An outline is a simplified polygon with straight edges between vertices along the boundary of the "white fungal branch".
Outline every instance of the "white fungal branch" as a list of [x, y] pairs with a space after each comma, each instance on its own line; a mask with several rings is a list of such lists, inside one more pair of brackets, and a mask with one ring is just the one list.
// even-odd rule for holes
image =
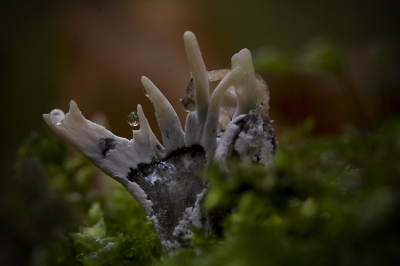
[[197, 40], [195, 36], [192, 32], [187, 31], [184, 35], [184, 42], [190, 68], [194, 82], [195, 92], [197, 104], [197, 108], [196, 112], [199, 118], [200, 122], [205, 120], [207, 112], [209, 95], [209, 87], [208, 78], [205, 65], [203, 60]]
[[238, 66], [231, 71], [223, 78], [214, 91], [209, 102], [207, 117], [204, 127], [201, 144], [207, 152], [207, 158], [210, 162], [214, 154], [216, 146], [216, 137], [218, 128], [219, 116], [219, 109], [221, 101], [226, 91], [230, 85], [234, 84], [236, 80], [240, 79], [245, 73], [242, 67]]
[[187, 147], [200, 143], [201, 137], [203, 133], [204, 125], [207, 117], [209, 94], [209, 84], [205, 65], [196, 38], [192, 32], [187, 31], [184, 35], [184, 43], [189, 64], [193, 79], [195, 96], [197, 105], [195, 113], [190, 113], [187, 117], [185, 128], [186, 134], [185, 143]]
[[237, 106], [234, 118], [242, 114], [246, 114], [251, 110], [255, 108], [257, 99], [254, 69], [253, 65], [250, 51], [247, 49], [242, 49], [239, 53], [235, 54], [232, 58], [232, 66], [240, 65], [243, 68], [247, 75], [243, 75], [242, 79], [239, 80], [238, 84], [236, 84], [235, 88], [237, 95]]
[[[116, 136], [111, 132], [83, 117], [75, 102], [71, 100], [69, 112], [65, 115], [61, 110], [55, 109], [49, 114], [44, 114], [43, 118], [51, 128], [103, 171], [121, 183], [145, 210], [149, 218], [154, 224], [165, 251], [189, 245], [185, 236], [191, 233], [190, 226], [202, 227], [206, 221], [200, 209], [200, 202], [208, 186], [199, 175], [206, 165], [217, 160], [223, 167], [230, 156], [237, 156], [244, 161], [256, 161], [268, 164], [271, 160], [277, 144], [268, 113], [269, 92], [265, 81], [254, 73], [250, 51], [245, 48], [231, 58], [232, 69], [216, 70], [207, 72], [195, 35], [191, 32], [184, 32], [184, 42], [192, 77], [182, 104], [185, 109], [190, 111], [186, 118], [185, 133], [173, 107], [157, 87], [146, 77], [142, 77], [142, 83], [146, 92], [154, 107], [158, 124], [162, 135], [164, 148], [158, 140], [150, 127], [140, 104], [137, 107], [137, 113], [141, 126], [139, 130], [133, 130], [133, 138], [130, 140]], [[210, 97], [209, 81], [221, 81]]]
[[[137, 143], [140, 138], [143, 138], [143, 141], [147, 142], [149, 140], [151, 144], [148, 144], [148, 146], [151, 146], [157, 158], [161, 159], [165, 158], [166, 154], [166, 151], [159, 141], [157, 139], [151, 129], [147, 119], [144, 114], [143, 110], [140, 104], [138, 104], [137, 107], [137, 111], [139, 118], [141, 122], [141, 127], [139, 131], [133, 131], [133, 137], [136, 141]], [[145, 136], [147, 136], [151, 137], [149, 139]]]
[[169, 153], [176, 149], [183, 148], [185, 143], [184, 138], [184, 133], [182, 129], [180, 121], [175, 111], [172, 106], [162, 93], [159, 90], [147, 77], [143, 76], [141, 80], [144, 87], [148, 95], [154, 106], [157, 120], [162, 134], [163, 142], [165, 146], [166, 152]]

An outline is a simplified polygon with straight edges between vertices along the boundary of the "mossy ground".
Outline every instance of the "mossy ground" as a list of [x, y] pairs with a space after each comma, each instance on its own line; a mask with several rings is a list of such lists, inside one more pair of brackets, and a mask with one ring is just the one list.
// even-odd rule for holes
[[[235, 265], [387, 265], [399, 260], [400, 232], [398, 228], [400, 221], [399, 209], [400, 195], [400, 121], [391, 120], [383, 124], [373, 132], [363, 132], [349, 126], [341, 136], [326, 138], [311, 137], [312, 121], [307, 121], [280, 139], [280, 145], [273, 164], [266, 167], [259, 165], [244, 165], [233, 160], [230, 165], [230, 175], [221, 173], [216, 165], [205, 172], [205, 177], [213, 184], [202, 205], [210, 213], [226, 213], [225, 218], [220, 223], [219, 230], [195, 230], [191, 239], [193, 248], [184, 249], [168, 255], [162, 254], [161, 246], [153, 227], [138, 204], [119, 184], [111, 179], [99, 186], [99, 174], [91, 163], [59, 141], [46, 138], [33, 138], [26, 141], [20, 152], [20, 157], [17, 163], [18, 201], [5, 211], [20, 219], [26, 219], [22, 226], [28, 235], [31, 230], [40, 235], [32, 237], [32, 265]], [[26, 213], [33, 205], [37, 210]]]

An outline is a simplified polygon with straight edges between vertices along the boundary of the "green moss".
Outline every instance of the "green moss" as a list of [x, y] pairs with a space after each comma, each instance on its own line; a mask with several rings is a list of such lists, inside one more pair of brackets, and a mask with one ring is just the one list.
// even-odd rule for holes
[[[309, 136], [312, 126], [312, 121], [307, 121], [302, 125], [289, 133], [281, 140], [275, 163], [266, 168], [258, 165], [242, 165], [234, 160], [230, 166], [231, 171], [229, 176], [220, 173], [217, 167], [209, 169], [206, 174], [213, 184], [205, 200], [205, 207], [212, 212], [233, 212], [224, 219], [224, 232], [221, 238], [211, 243], [207, 249], [197, 247], [193, 252], [184, 251], [165, 260], [165, 265], [359, 265], [363, 264], [378, 265], [391, 263], [399, 258], [396, 248], [400, 243], [400, 234], [397, 226], [400, 221], [398, 209], [399, 205], [400, 163], [400, 129], [398, 120], [385, 123], [374, 133], [364, 133], [349, 127], [341, 137], [316, 139]], [[199, 242], [202, 235], [196, 232], [194, 239]]]
[[[120, 184], [106, 177], [81, 155], [68, 147], [64, 142], [52, 140], [48, 138], [33, 138], [26, 141], [20, 151], [19, 159], [16, 164], [17, 174], [20, 178], [37, 182], [37, 178], [32, 175], [32, 165], [25, 163], [33, 160], [45, 170], [42, 174], [48, 177], [42, 186], [47, 188], [44, 193], [36, 196], [33, 200], [51, 197], [51, 201], [55, 201], [65, 208], [51, 209], [53, 213], [47, 213], [44, 219], [51, 220], [51, 216], [63, 216], [64, 220], [53, 223], [43, 234], [47, 234], [44, 240], [37, 244], [44, 247], [46, 255], [35, 264], [40, 265], [146, 265], [161, 256], [161, 245], [153, 226], [146, 218], [146, 214], [140, 206]], [[32, 198], [28, 198], [22, 193], [19, 199], [23, 201], [32, 201]], [[43, 205], [44, 210], [51, 208], [47, 200]], [[23, 190], [30, 191], [36, 187], [27, 187]], [[65, 218], [65, 209], [68, 209], [69, 216]], [[37, 212], [35, 216], [42, 214]], [[35, 231], [35, 225], [31, 225]]]
[[[400, 121], [389, 121], [374, 132], [361, 132], [351, 126], [339, 137], [316, 139], [309, 135], [312, 129], [312, 121], [306, 121], [303, 125], [293, 130], [280, 140], [280, 146], [273, 164], [267, 167], [251, 164], [242, 164], [234, 159], [229, 166], [231, 170], [229, 175], [220, 172], [216, 165], [206, 171], [205, 177], [213, 183], [202, 205], [209, 213], [226, 213], [221, 223], [223, 227], [222, 235], [209, 229], [195, 230], [191, 239], [193, 248], [181, 250], [169, 255], [161, 255], [161, 247], [153, 227], [136, 201], [116, 182], [107, 183], [108, 192], [92, 196], [94, 168], [78, 154], [68, 152], [63, 143], [42, 139], [28, 141], [22, 150], [19, 165], [30, 156], [38, 158], [50, 177], [50, 183], [56, 193], [56, 198], [63, 202], [81, 218], [80, 226], [71, 226], [61, 238], [52, 238], [47, 247], [47, 265], [220, 265], [386, 265], [399, 258], [397, 248], [400, 243], [399, 225], [400, 145]], [[68, 195], [77, 192], [81, 194], [81, 201], [71, 201]]]

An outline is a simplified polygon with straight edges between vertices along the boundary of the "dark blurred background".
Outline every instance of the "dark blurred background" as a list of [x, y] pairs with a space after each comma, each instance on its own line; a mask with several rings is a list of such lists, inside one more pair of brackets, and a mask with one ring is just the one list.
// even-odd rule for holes
[[[371, 130], [381, 121], [399, 114], [399, 31], [398, 10], [395, 1], [382, 0], [358, 1], [305, 1], [287, 0], [277, 1], [255, 0], [238, 1], [234, 0], [172, 1], [135, 0], [65, 1], [33, 0], [29, 1], [15, 0], [0, 4], [0, 89], [0, 111], [2, 150], [0, 154], [1, 179], [12, 178], [12, 165], [22, 140], [33, 134], [52, 134], [41, 116], [57, 107], [68, 112], [70, 99], [75, 100], [84, 116], [90, 119], [97, 111], [105, 114], [109, 122], [109, 128], [117, 135], [130, 138], [132, 128], [126, 122], [127, 113], [135, 110], [138, 103], [142, 105], [156, 135], [160, 135], [155, 119], [153, 107], [143, 93], [140, 77], [144, 75], [150, 78], [166, 96], [184, 122], [186, 113], [181, 109], [179, 99], [183, 97], [190, 78], [182, 37], [187, 29], [196, 34], [208, 70], [230, 68], [230, 57], [245, 46], [252, 51], [256, 71], [269, 83], [271, 114], [278, 136], [308, 117], [315, 119], [315, 135], [337, 135], [346, 124], [351, 123], [364, 130]], [[1, 198], [3, 204], [8, 199]]]
[[21, 141], [33, 131], [44, 133], [48, 130], [40, 115], [56, 108], [68, 111], [70, 99], [75, 99], [85, 117], [89, 118], [96, 112], [102, 112], [108, 117], [111, 130], [118, 135], [130, 138], [132, 129], [126, 122], [127, 113], [135, 110], [138, 103], [142, 104], [155, 132], [159, 135], [154, 119], [154, 111], [147, 98], [143, 95], [140, 77], [145, 74], [156, 84], [172, 103], [183, 122], [186, 114], [180, 107], [179, 99], [183, 97], [189, 78], [189, 70], [182, 39], [183, 32], [191, 29], [197, 36], [208, 70], [230, 67], [230, 57], [245, 46], [252, 51], [257, 72], [266, 79], [271, 91], [271, 117], [275, 122], [278, 134], [308, 117], [316, 119], [316, 134], [338, 133], [343, 125], [349, 122], [365, 128], [371, 127], [384, 118], [400, 111], [396, 101], [398, 96], [399, 26], [394, 1], [262, 1], [258, 0], [236, 1], [142, 1], [138, 0], [100, 1], [25, 1], [17, 0], [2, 4], [1, 13], [0, 70], [2, 139], [3, 153], [0, 161], [3, 166], [9, 166]]

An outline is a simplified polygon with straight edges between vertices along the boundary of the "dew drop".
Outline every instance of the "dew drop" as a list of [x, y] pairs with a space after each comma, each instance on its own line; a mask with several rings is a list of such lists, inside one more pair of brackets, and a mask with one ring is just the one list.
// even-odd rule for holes
[[59, 124], [62, 122], [65, 116], [64, 112], [62, 110], [58, 109], [55, 109], [50, 112], [50, 118], [52, 122]]
[[150, 97], [149, 96], [146, 90], [144, 88], [143, 91], [146, 97]]
[[131, 112], [127, 117], [127, 121], [129, 125], [134, 126], [138, 126], [140, 124], [139, 117], [137, 113], [138, 112]]

